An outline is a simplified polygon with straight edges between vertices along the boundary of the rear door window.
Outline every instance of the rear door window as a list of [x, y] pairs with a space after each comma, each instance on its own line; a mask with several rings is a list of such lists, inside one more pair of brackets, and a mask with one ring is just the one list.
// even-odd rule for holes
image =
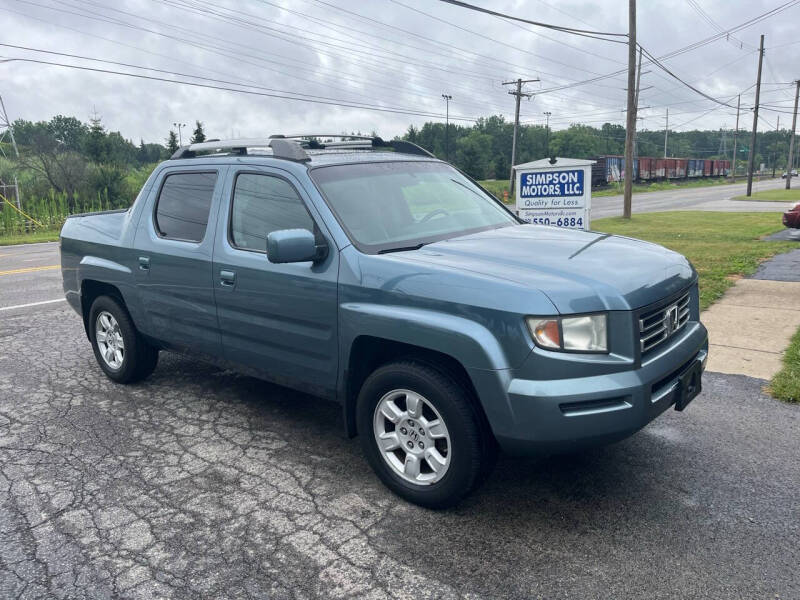
[[207, 226], [212, 199], [217, 177], [217, 172], [172, 173], [166, 177], [160, 191], [155, 212], [155, 225], [160, 236], [165, 238], [184, 241], [199, 242], [203, 239]]

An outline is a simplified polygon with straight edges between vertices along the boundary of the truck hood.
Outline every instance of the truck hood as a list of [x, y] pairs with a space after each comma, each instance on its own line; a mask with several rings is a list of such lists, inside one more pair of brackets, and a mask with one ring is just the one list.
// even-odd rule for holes
[[606, 234], [532, 225], [518, 225], [459, 237], [432, 243], [419, 250], [392, 255], [410, 262], [425, 263], [472, 273], [489, 278], [499, 278], [517, 283], [522, 286], [539, 290], [549, 298], [559, 312], [564, 314], [611, 310], [631, 310], [650, 304], [687, 287], [696, 279], [696, 273], [686, 258], [659, 245], [624, 237]]

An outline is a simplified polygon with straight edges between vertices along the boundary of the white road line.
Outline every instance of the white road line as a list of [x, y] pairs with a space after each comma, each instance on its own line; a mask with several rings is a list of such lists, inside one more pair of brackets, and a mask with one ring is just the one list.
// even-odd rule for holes
[[0, 246], [4, 249], [16, 249], [35, 246], [44, 245], [56, 245], [60, 243], [57, 241], [51, 241], [49, 242], [44, 242], [28, 243]]
[[66, 298], [61, 298], [57, 299], [30, 303], [5, 307], [0, 307], [0, 311], [4, 311], [25, 308], [55, 303], [59, 302], [66, 301]]

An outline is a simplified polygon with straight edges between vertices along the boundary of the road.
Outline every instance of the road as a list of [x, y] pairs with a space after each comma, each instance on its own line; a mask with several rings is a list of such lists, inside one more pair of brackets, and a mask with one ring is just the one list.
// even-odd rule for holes
[[[0, 598], [298, 598], [321, 597], [408, 598], [800, 598], [800, 504], [797, 497], [800, 468], [800, 407], [782, 404], [762, 394], [763, 380], [709, 373], [704, 378], [704, 391], [684, 413], [669, 411], [631, 439], [612, 446], [569, 456], [534, 459], [501, 458], [488, 483], [453, 511], [433, 512], [402, 502], [379, 483], [360, 454], [358, 442], [342, 437], [338, 406], [165, 352], [153, 377], [134, 386], [115, 386], [100, 373], [77, 315], [63, 301], [0, 311]], [[57, 264], [56, 245], [0, 249], [0, 309], [61, 297], [57, 271], [11, 272], [20, 268]]]
[[[790, 203], [780, 202], [751, 202], [730, 200], [731, 197], [746, 194], [746, 182], [734, 184], [661, 191], [635, 194], [632, 201], [634, 213], [641, 212], [653, 212], [673, 210], [693, 210], [739, 212], [783, 212], [789, 207]], [[623, 195], [592, 198], [592, 219], [607, 217], [621, 216], [623, 208]], [[786, 182], [780, 178], [753, 182], [753, 191], [784, 188]]]
[[18, 246], [0, 246], [0, 314], [8, 312], [10, 307], [63, 298], [61, 287], [60, 261], [57, 243], [42, 243]]

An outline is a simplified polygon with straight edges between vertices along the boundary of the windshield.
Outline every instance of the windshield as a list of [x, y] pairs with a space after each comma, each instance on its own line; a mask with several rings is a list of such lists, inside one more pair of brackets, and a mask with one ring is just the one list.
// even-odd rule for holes
[[339, 165], [312, 169], [311, 175], [353, 243], [361, 250], [368, 253], [383, 252], [417, 247], [426, 243], [484, 230], [518, 224], [517, 220], [486, 193], [454, 168], [444, 163], [397, 161]]

